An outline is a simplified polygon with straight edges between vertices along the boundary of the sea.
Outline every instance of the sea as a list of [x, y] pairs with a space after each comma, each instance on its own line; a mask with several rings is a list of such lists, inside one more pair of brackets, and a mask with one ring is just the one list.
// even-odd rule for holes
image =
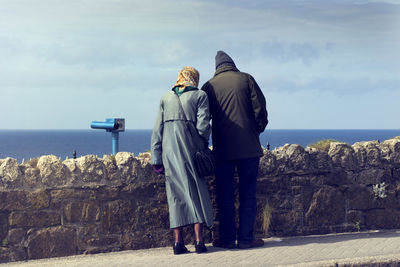
[[[100, 157], [104, 155], [111, 154], [112, 148], [111, 133], [105, 131], [88, 129], [90, 130], [0, 130], [0, 160], [9, 157], [16, 159], [20, 162], [44, 155], [55, 155], [63, 159], [72, 158], [75, 150], [77, 157], [90, 154], [96, 155]], [[271, 150], [286, 144], [298, 144], [304, 147], [308, 145], [324, 139], [332, 139], [352, 144], [356, 142], [375, 140], [383, 141], [400, 135], [400, 129], [386, 130], [289, 130], [267, 129], [260, 137], [261, 144], [265, 147], [269, 144]], [[125, 151], [130, 152], [137, 156], [140, 153], [149, 151], [152, 130], [128, 130], [119, 133], [119, 151]]]

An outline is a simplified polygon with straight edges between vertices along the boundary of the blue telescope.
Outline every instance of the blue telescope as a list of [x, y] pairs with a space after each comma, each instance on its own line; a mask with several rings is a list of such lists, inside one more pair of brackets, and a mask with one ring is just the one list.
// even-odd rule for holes
[[95, 121], [93, 121], [90, 125], [92, 129], [104, 129], [108, 132], [111, 132], [112, 136], [112, 154], [114, 154], [118, 153], [119, 149], [119, 132], [121, 132], [125, 131], [125, 119], [121, 118], [107, 118], [105, 122]]

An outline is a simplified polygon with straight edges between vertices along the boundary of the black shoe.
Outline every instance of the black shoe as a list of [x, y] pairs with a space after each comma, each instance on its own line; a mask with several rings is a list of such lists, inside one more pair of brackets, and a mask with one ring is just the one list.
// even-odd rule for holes
[[195, 244], [195, 249], [197, 254], [198, 252], [198, 254], [207, 252], [207, 249], [204, 243], [205, 242], [200, 241], [196, 241]]
[[235, 247], [235, 243], [233, 242], [228, 242], [226, 243], [221, 241], [217, 239], [213, 241], [213, 246], [215, 247], [219, 247], [229, 249], [234, 249]]
[[241, 241], [243, 242], [238, 241], [237, 248], [240, 249], [244, 249], [260, 247], [264, 246], [264, 241], [261, 239], [254, 239], [256, 240], [248, 241]]
[[180, 243], [174, 243], [173, 250], [174, 254], [177, 255], [182, 254], [189, 253], [188, 249], [182, 244]]

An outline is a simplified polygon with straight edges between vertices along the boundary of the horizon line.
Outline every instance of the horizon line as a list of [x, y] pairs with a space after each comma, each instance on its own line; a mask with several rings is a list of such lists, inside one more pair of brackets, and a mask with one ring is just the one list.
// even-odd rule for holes
[[[263, 131], [266, 132], [270, 130], [392, 130], [397, 131], [395, 130], [400, 130], [400, 128], [273, 128], [271, 129], [267, 128], [267, 129]], [[78, 131], [89, 130], [91, 131], [95, 129], [87, 128], [14, 128], [6, 129], [0, 128], [0, 131], [30, 131], [28, 130], [37, 131]], [[148, 128], [140, 128], [136, 129], [132, 128], [128, 128], [130, 129], [125, 129], [125, 131], [140, 130], [148, 131], [152, 131], [154, 129]]]

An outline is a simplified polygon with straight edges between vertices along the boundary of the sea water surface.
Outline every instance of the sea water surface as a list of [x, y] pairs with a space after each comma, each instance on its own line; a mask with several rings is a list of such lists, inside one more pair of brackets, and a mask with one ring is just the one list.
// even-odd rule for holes
[[[72, 157], [75, 150], [78, 157], [90, 154], [98, 155], [100, 157], [106, 154], [111, 154], [111, 133], [104, 131], [88, 129], [90, 130], [0, 130], [0, 158], [12, 157], [20, 161], [44, 155], [55, 155], [63, 159]], [[261, 143], [265, 148], [268, 142], [271, 148], [279, 147], [287, 143], [292, 144], [299, 144], [305, 146], [323, 139], [333, 139], [351, 144], [361, 141], [365, 141], [376, 140], [383, 141], [400, 135], [400, 129], [390, 130], [285, 130], [267, 129], [260, 137]], [[149, 151], [152, 130], [127, 130], [119, 134], [119, 151], [126, 151], [131, 152], [137, 155], [142, 152]]]

